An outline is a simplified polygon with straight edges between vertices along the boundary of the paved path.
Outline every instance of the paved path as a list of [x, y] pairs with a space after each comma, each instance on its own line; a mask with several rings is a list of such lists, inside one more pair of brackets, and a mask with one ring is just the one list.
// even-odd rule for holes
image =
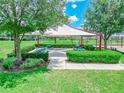
[[49, 55], [50, 59], [52, 57], [66, 57], [66, 51], [69, 50], [74, 50], [71, 48], [53, 48], [46, 50], [49, 51]]
[[116, 48], [117, 50], [118, 51], [124, 53], [124, 46], [108, 46], [108, 48]]
[[88, 70], [124, 70], [124, 65], [122, 64], [94, 64], [88, 63], [90, 64], [82, 63], [70, 63], [66, 61], [67, 59], [65, 52], [65, 49], [62, 50], [61, 48], [61, 50], [57, 49], [53, 49], [50, 51], [49, 49], [50, 55], [50, 59], [49, 57], [50, 61], [50, 62], [48, 66], [49, 69], [73, 69]]
[[124, 70], [124, 65], [122, 64], [94, 64], [88, 63], [90, 64], [82, 63], [69, 63], [64, 60], [68, 60], [67, 59], [66, 57], [53, 57], [49, 60], [51, 60], [49, 65], [48, 68], [51, 69], [73, 69], [88, 70]]

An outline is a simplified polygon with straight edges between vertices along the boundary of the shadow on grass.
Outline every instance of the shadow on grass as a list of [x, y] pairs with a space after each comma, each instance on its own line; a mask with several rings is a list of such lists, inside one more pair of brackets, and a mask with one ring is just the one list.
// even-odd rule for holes
[[3, 72], [0, 72], [0, 86], [4, 88], [11, 88], [15, 87], [19, 84], [22, 83], [27, 82], [29, 81], [23, 78], [30, 75], [31, 75], [35, 73], [42, 73], [50, 71], [46, 68], [48, 67], [41, 67], [43, 68], [39, 68], [31, 70], [18, 73], [14, 72], [9, 72], [11, 73], [5, 72], [7, 73]]

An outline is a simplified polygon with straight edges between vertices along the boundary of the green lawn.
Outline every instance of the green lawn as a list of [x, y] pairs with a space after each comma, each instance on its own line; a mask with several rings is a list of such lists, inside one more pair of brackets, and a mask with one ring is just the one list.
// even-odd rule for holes
[[[37, 69], [39, 70], [32, 71], [25, 73], [24, 72], [20, 74], [8, 74], [6, 73], [6, 77], [4, 77], [5, 75], [0, 75], [0, 79], [5, 78], [9, 79], [6, 81], [4, 86], [0, 87], [0, 93], [124, 93], [124, 71], [91, 71], [83, 70], [85, 71], [79, 70], [57, 70], [42, 72], [42, 70], [41, 69]], [[12, 83], [15, 86], [8, 88], [2, 88], [8, 85], [11, 86]]]
[[[0, 58], [5, 58], [8, 53], [12, 52], [13, 49], [14, 51], [14, 44], [13, 46], [14, 42], [12, 41], [0, 41]], [[28, 46], [35, 44], [37, 42], [31, 41], [23, 41], [21, 44], [21, 46], [22, 48]]]
[[[5, 55], [9, 53], [12, 52], [13, 48], [14, 49], [13, 45], [13, 41], [0, 41], [0, 58], [4, 58], [7, 56]], [[21, 44], [21, 46], [22, 48], [28, 46], [32, 45], [38, 42], [34, 41], [23, 41]], [[70, 40], [57, 40], [58, 45], [59, 44], [63, 44], [67, 43], [68, 44], [72, 44], [72, 41]], [[85, 44], [94, 44], [94, 46], [96, 41], [94, 40], [90, 40], [92, 41], [85, 42]], [[43, 43], [50, 44], [54, 44], [54, 40], [50, 40]], [[79, 44], [79, 40], [74, 40], [73, 43], [75, 44]], [[42, 41], [41, 42], [42, 44]]]
[[[38, 69], [26, 72], [18, 73], [4, 73], [0, 72], [0, 93], [124, 93], [124, 71], [104, 71], [78, 70], [58, 70], [48, 71], [44, 68], [40, 69]], [[5, 55], [13, 50], [13, 42], [7, 41], [0, 41], [0, 58], [5, 57], [7, 56]], [[29, 41], [24, 41], [26, 42], [22, 42], [22, 47], [28, 46], [33, 44], [37, 42]]]
[[[0, 41], [0, 58], [5, 58], [8, 53], [12, 52], [13, 49], [14, 51], [14, 44], [13, 46], [14, 42], [12, 41]], [[23, 41], [21, 44], [21, 48], [32, 45], [38, 42], [34, 41]], [[57, 40], [58, 45], [59, 44], [63, 44], [67, 43], [68, 44], [72, 44], [72, 42], [71, 40]], [[54, 42], [54, 40], [50, 40], [43, 43], [49, 44], [53, 44]], [[75, 40], [73, 42], [75, 44], [79, 44], [79, 41]], [[42, 41], [41, 42], [42, 44]]]
[[[85, 39], [84, 38], [83, 43], [86, 44], [91, 44], [96, 45], [96, 38], [95, 37], [91, 37], [93, 38]], [[109, 40], [108, 41], [108, 45], [121, 45], [121, 40], [116, 41], [118, 40], [111, 40], [113, 41]], [[65, 43], [63, 44], [68, 43], [72, 44], [72, 40], [71, 40], [67, 38], [68, 39], [62, 40], [57, 40], [57, 43], [60, 43], [58, 44], [63, 43], [61, 44]], [[50, 43], [55, 43], [55, 40], [53, 39], [48, 39], [48, 41], [47, 39], [45, 43], [50, 44], [48, 43], [52, 44]], [[76, 38], [76, 40], [74, 37], [73, 42], [75, 44], [79, 44], [79, 39]], [[99, 39], [98, 37], [97, 43], [99, 44]], [[104, 45], [104, 40], [102, 40], [102, 44]], [[123, 42], [124, 44], [124, 39]]]
[[[76, 39], [70, 40], [71, 39], [67, 39], [63, 40], [57, 40], [56, 43], [59, 44], [73, 44], [71, 43], [76, 44], [80, 44], [80, 41], [78, 39], [74, 40]], [[89, 41], [86, 40], [82, 43], [86, 44], [92, 44], [96, 45], [96, 40], [94, 39], [92, 40], [87, 40]], [[46, 44], [54, 44], [55, 42], [55, 40], [53, 39], [51, 39], [44, 42]]]

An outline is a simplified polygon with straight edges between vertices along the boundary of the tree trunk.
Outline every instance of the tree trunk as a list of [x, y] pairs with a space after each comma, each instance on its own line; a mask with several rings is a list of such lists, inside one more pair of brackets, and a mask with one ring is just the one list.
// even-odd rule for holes
[[104, 39], [104, 49], [107, 49], [107, 39]]
[[21, 53], [20, 43], [20, 39], [19, 36], [16, 36], [14, 39], [15, 52], [17, 62], [18, 66], [20, 64], [22, 60]]

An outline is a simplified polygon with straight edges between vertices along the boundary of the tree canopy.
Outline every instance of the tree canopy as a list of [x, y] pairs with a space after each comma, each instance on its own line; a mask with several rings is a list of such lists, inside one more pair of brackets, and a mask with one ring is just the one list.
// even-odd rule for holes
[[36, 29], [42, 30], [43, 31], [50, 27], [52, 27], [60, 24], [66, 21], [66, 17], [63, 14], [63, 8], [65, 3], [60, 0], [0, 0], [0, 31], [18, 31], [20, 33], [34, 31]]
[[23, 37], [25, 33], [30, 32], [32, 32], [36, 30], [44, 31], [49, 28], [54, 27], [58, 25], [60, 25], [66, 22], [67, 22], [67, 18], [64, 14], [64, 10], [63, 12], [65, 6], [65, 2], [61, 0], [0, 0], [0, 32], [3, 33], [3, 32], [10, 33], [13, 35], [14, 39], [14, 43], [15, 47], [16, 55], [18, 61], [20, 60], [21, 62], [21, 55], [20, 44]]
[[[99, 33], [100, 31], [103, 35], [103, 37], [105, 42], [106, 43], [107, 43], [107, 41], [112, 34], [118, 33], [123, 31], [124, 29], [124, 15], [122, 15], [123, 13], [124, 8], [124, 4], [123, 0], [91, 0], [91, 2], [87, 10], [85, 15], [86, 21], [84, 24], [84, 29], [88, 29]], [[105, 44], [105, 45], [106, 48], [106, 44]]]

